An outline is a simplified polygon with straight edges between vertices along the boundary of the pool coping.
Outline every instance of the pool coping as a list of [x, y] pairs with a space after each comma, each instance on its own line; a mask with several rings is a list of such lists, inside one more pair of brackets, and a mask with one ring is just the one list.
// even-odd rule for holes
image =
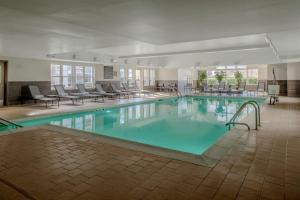
[[[82, 130], [73, 129], [55, 125], [39, 125], [41, 126], [25, 127], [21, 129], [9, 130], [1, 133], [0, 136], [13, 133], [18, 133], [26, 131], [40, 128], [65, 134], [69, 134], [87, 139], [91, 139], [99, 142], [134, 150], [169, 158], [188, 162], [199, 165], [203, 165], [209, 167], [214, 167], [221, 158], [236, 144], [240, 142], [244, 136], [249, 134], [252, 130], [249, 132], [246, 130], [235, 127], [225, 133], [222, 137], [217, 140], [217, 142], [207, 149], [204, 153], [200, 155], [178, 151], [156, 146], [144, 144], [133, 141], [129, 141], [122, 139], [112, 137], [94, 133]], [[121, 104], [113, 106], [108, 106], [102, 110], [131, 105], [138, 103], [145, 103], [154, 101], [158, 101], [162, 99], [166, 100], [173, 97], [167, 97], [153, 100], [154, 99], [137, 102], [133, 102]], [[80, 112], [86, 112], [95, 110], [93, 109], [88, 109], [90, 110], [79, 111], [64, 113], [62, 114], [70, 114]], [[247, 117], [242, 120], [243, 122], [247, 122], [253, 113], [250, 113]], [[31, 119], [25, 118], [29, 121]], [[58, 116], [56, 115], [49, 115], [52, 116]], [[205, 96], [199, 96], [202, 97], [207, 97]], [[34, 118], [41, 117], [39, 116]]]
[[86, 139], [123, 148], [126, 148], [131, 150], [143, 152], [172, 159], [189, 162], [198, 165], [209, 167], [214, 167], [225, 154], [246, 134], [249, 134], [249, 132], [245, 130], [234, 128], [230, 130], [220, 138], [217, 141], [217, 142], [207, 149], [204, 153], [200, 155], [178, 151], [161, 147], [154, 146], [136, 142], [121, 139], [108, 136], [95, 134], [91, 132], [85, 131], [69, 128], [53, 125], [39, 125], [41, 126], [26, 127], [19, 129], [11, 130], [1, 134], [0, 137], [6, 135], [14, 134], [18, 134], [33, 130], [37, 130], [42, 129], [54, 132], [75, 136], [81, 139]]
[[[16, 122], [16, 123], [21, 121], [28, 120], [33, 120], [39, 118], [54, 117], [58, 116], [63, 115], [73, 114], [81, 112], [87, 112], [94, 111], [111, 109], [119, 107], [123, 107], [137, 104], [138, 103], [146, 103], [175, 98], [181, 98], [182, 97], [175, 96], [167, 96], [165, 97], [160, 97], [156, 99], [149, 99], [143, 100], [136, 102], [127, 102], [119, 104], [113, 105], [103, 105], [102, 107], [98, 108], [92, 108], [80, 110], [72, 111], [68, 111], [56, 113], [48, 114], [43, 114], [34, 116], [30, 116], [22, 118], [13, 119], [10, 121]], [[247, 99], [255, 99], [266, 100], [266, 97], [248, 96], [236, 96], [210, 95], [189, 94], [182, 96], [183, 97], [200, 97], [219, 98], [233, 98], [240, 99], [238, 98]]]
[[57, 112], [59, 113], [43, 114], [34, 116], [30, 116], [22, 118], [13, 119], [10, 121], [17, 122], [28, 120], [33, 120], [39, 118], [54, 117], [58, 116], [63, 115], [73, 114], [81, 112], [87, 112], [104, 110], [111, 109], [119, 107], [123, 107], [137, 104], [138, 103], [147, 103], [156, 101], [165, 100], [173, 98], [178, 98], [175, 96], [168, 96], [166, 97], [160, 97], [156, 99], [148, 99], [135, 102], [128, 102], [112, 105], [102, 105], [102, 107], [96, 108], [91, 108], [80, 110], [73, 111]]

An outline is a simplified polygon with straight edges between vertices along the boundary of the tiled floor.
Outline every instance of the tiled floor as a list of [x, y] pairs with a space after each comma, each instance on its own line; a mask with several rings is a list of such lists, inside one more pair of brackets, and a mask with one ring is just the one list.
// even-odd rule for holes
[[300, 199], [300, 99], [282, 98], [280, 104], [272, 106], [267, 105], [262, 114], [262, 128], [257, 132], [253, 131], [237, 144], [212, 168], [166, 158], [98, 142], [93, 140], [85, 139], [79, 136], [59, 133], [43, 129], [34, 130], [23, 133], [17, 133], [0, 136], [0, 199], [8, 200], [13, 199], [65, 200], [70, 199], [74, 200], [133, 199], [222, 199]]
[[160, 98], [168, 97], [176, 94], [165, 93], [161, 93], [157, 92], [152, 95], [138, 96], [134, 98], [129, 98], [113, 99], [109, 99], [105, 98], [104, 104], [101, 100], [98, 102], [94, 102], [91, 100], [85, 100], [84, 105], [80, 102], [74, 104], [70, 101], [61, 101], [59, 108], [56, 104], [47, 108], [45, 106], [43, 103], [33, 104], [20, 105], [5, 107], [0, 108], [0, 117], [3, 117], [7, 119], [21, 119], [25, 118], [52, 114], [66, 112], [71, 112], [83, 110], [99, 108], [122, 104], [131, 103], [148, 100]]

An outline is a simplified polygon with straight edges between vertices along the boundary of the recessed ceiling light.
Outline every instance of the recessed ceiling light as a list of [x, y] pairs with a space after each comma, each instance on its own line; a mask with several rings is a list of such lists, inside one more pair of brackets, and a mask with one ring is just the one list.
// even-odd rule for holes
[[110, 61], [112, 63], [116, 63], [119, 62], [115, 59], [111, 58]]

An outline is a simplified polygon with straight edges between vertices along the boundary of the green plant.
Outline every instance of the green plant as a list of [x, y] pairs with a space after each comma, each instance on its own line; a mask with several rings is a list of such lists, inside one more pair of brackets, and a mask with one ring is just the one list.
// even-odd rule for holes
[[255, 77], [248, 77], [248, 84], [258, 84], [258, 79]]
[[221, 83], [225, 76], [225, 73], [223, 71], [219, 71], [221, 72], [217, 72], [215, 75], [215, 79], [216, 78], [219, 84]]
[[216, 78], [209, 78], [207, 81], [207, 82], [209, 86], [216, 85], [217, 83], [217, 82]]
[[198, 76], [198, 85], [201, 86], [203, 85], [204, 80], [208, 79], [207, 78], [207, 74], [206, 71], [199, 71]]
[[236, 79], [234, 78], [229, 77], [231, 78], [226, 78], [226, 81], [228, 85], [236, 85], [237, 83]]
[[243, 76], [243, 75], [240, 71], [236, 71], [234, 74], [235, 78], [237, 82], [237, 87], [239, 87], [241, 82], [242, 82]]

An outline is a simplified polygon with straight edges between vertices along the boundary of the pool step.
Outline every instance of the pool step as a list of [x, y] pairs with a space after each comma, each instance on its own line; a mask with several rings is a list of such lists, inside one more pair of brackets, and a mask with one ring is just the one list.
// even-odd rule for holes
[[13, 122], [0, 117], [0, 128], [1, 130], [5, 130], [5, 129], [7, 130], [11, 128], [21, 128], [24, 126], [15, 123]]

